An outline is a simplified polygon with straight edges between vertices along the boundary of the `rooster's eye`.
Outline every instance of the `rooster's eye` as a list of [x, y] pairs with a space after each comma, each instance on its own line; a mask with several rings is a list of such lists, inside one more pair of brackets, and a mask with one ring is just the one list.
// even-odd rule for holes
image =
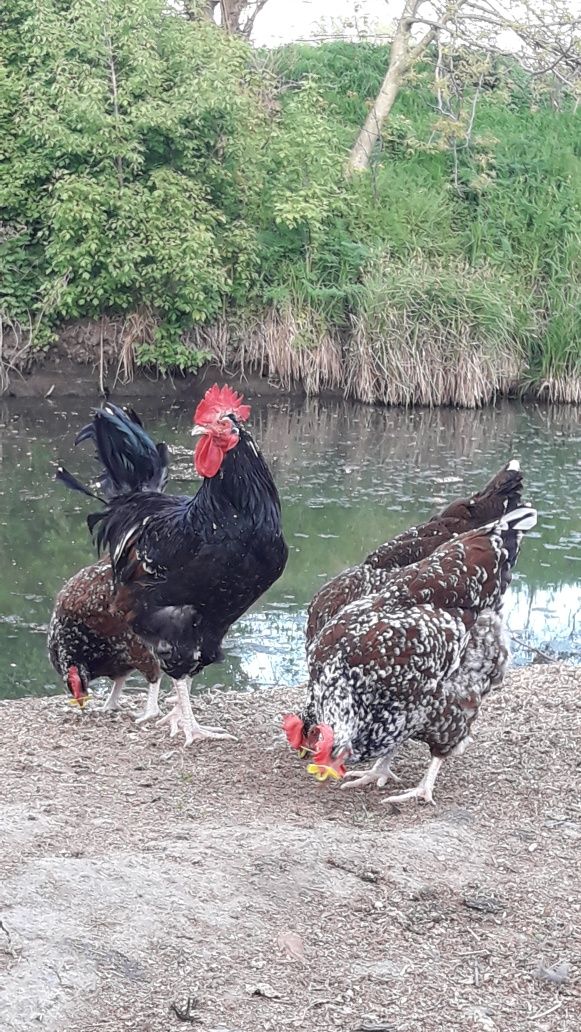
[[237, 434], [239, 433], [239, 428], [230, 416], [223, 416], [221, 419], [221, 423], [226, 425], [231, 432]]

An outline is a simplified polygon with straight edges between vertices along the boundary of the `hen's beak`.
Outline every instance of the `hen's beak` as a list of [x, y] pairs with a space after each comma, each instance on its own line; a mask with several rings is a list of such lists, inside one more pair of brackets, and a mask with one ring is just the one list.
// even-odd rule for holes
[[307, 773], [313, 775], [318, 782], [323, 782], [329, 779], [340, 780], [344, 777], [345, 771], [345, 767], [341, 762], [335, 765], [331, 765], [315, 763], [310, 763], [307, 767]]
[[89, 693], [78, 698], [70, 698], [66, 700], [69, 705], [73, 707], [79, 707], [79, 709], [83, 710], [85, 706], [90, 700], [92, 697]]

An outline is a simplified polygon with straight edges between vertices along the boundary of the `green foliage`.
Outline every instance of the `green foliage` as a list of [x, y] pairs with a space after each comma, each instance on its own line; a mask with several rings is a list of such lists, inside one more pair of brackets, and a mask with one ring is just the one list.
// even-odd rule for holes
[[[257, 232], [246, 218], [249, 199], [240, 187], [243, 169], [256, 162], [256, 144], [266, 127], [247, 68], [246, 48], [210, 24], [187, 22], [161, 0], [9, 0], [2, 12], [4, 76], [0, 83], [0, 124], [5, 128], [8, 156], [1, 182], [3, 209], [8, 215], [3, 251], [1, 309], [16, 319], [29, 310], [41, 310], [57, 322], [66, 318], [132, 311], [144, 303], [170, 331], [215, 319], [228, 295], [241, 296], [257, 263]], [[261, 180], [254, 174], [255, 192]]]
[[[63, 320], [104, 315], [142, 318], [147, 331], [130, 340], [135, 360], [162, 368], [195, 369], [205, 355], [190, 344], [191, 328], [225, 318], [243, 322], [270, 307], [320, 327], [321, 338], [368, 324], [364, 315], [384, 294], [422, 339], [433, 330], [434, 284], [445, 293], [437, 323], [451, 351], [476, 333], [476, 350], [498, 333], [502, 353], [511, 348], [532, 381], [581, 376], [580, 233], [581, 183], [579, 117], [565, 105], [558, 111], [546, 87], [507, 62], [486, 63], [486, 86], [475, 97], [475, 55], [455, 63], [463, 77], [459, 93], [440, 86], [449, 114], [437, 111], [432, 54], [409, 74], [383, 134], [371, 172], [348, 182], [344, 175], [346, 156], [382, 81], [389, 56], [387, 47], [339, 42], [315, 47], [294, 45], [266, 55], [203, 19], [187, 21], [169, 0], [5, 0], [0, 11], [0, 133], [4, 158], [0, 171], [0, 314], [31, 324], [41, 344]], [[496, 299], [509, 299], [512, 316], [501, 325]], [[378, 337], [379, 320], [370, 334], [369, 347], [385, 348]]]
[[[555, 110], [554, 98], [509, 61], [487, 69], [486, 86], [476, 98], [474, 123], [468, 135], [474, 91], [474, 57], [468, 61], [455, 125], [448, 125], [435, 106], [433, 54], [412, 72], [383, 131], [380, 148], [370, 172], [343, 186], [331, 229], [301, 267], [294, 263], [292, 277], [285, 280], [300, 299], [307, 288], [311, 305], [318, 303], [311, 287], [314, 269], [319, 273], [319, 293], [332, 282], [334, 290], [333, 319], [364, 315], [379, 297], [406, 316], [406, 325], [423, 339], [436, 332], [446, 334], [450, 351], [473, 338], [478, 349], [496, 337], [499, 353], [511, 348], [516, 363], [524, 358], [527, 379], [540, 383], [561, 377], [581, 382], [581, 229], [581, 186], [580, 115], [565, 103], [562, 110]], [[338, 42], [316, 47], [294, 45], [279, 52], [276, 68], [288, 88], [293, 89], [303, 76], [316, 77], [338, 140], [350, 146], [383, 79], [389, 55], [386, 47]], [[383, 353], [388, 328], [376, 312], [368, 343], [378, 357]], [[357, 261], [343, 262], [349, 241], [358, 245]], [[440, 309], [434, 324], [434, 282], [442, 293]], [[508, 317], [502, 319], [502, 307], [506, 302]]]
[[164, 376], [169, 370], [176, 369], [183, 373], [194, 372], [211, 357], [209, 353], [195, 347], [185, 339], [179, 324], [174, 326], [169, 323], [165, 322], [155, 328], [152, 338], [151, 343], [143, 342], [136, 347], [136, 360], [139, 365], [156, 367]]

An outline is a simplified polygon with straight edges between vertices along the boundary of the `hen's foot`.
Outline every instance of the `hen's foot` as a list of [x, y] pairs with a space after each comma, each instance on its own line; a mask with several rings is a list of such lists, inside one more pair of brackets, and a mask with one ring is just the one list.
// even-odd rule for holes
[[144, 724], [148, 721], [161, 716], [161, 711], [158, 703], [159, 693], [161, 682], [161, 677], [154, 683], [150, 684], [145, 707], [143, 711], [136, 716], [135, 720], [138, 725]]
[[432, 757], [427, 771], [422, 780], [416, 787], [399, 794], [387, 797], [386, 802], [404, 802], [412, 799], [421, 800], [429, 804], [433, 804], [433, 790], [443, 759], [439, 757]]
[[372, 769], [359, 771], [347, 771], [344, 777], [353, 779], [349, 781], [343, 780], [340, 788], [344, 789], [359, 788], [367, 785], [376, 783], [379, 788], [383, 788], [389, 779], [393, 780], [397, 783], [401, 783], [401, 779], [392, 771], [389, 764], [389, 760], [385, 759], [377, 760]]
[[101, 710], [101, 712], [113, 713], [119, 709], [121, 695], [126, 681], [126, 677], [122, 677], [114, 679], [114, 685]]
[[175, 682], [176, 697], [169, 700], [176, 702], [171, 711], [158, 722], [158, 726], [168, 723], [170, 727], [170, 737], [174, 737], [180, 729], [184, 733], [186, 746], [196, 741], [206, 739], [237, 740], [235, 737], [220, 727], [212, 727], [199, 724], [193, 714], [189, 692], [189, 683], [187, 679]]

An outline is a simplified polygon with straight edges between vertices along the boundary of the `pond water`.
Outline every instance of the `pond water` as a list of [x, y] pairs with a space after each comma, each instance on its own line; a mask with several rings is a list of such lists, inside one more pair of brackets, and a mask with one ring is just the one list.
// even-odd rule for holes
[[[579, 662], [581, 647], [581, 411], [572, 407], [552, 408], [511, 403], [479, 411], [377, 409], [333, 400], [278, 397], [253, 401], [252, 429], [272, 468], [283, 499], [285, 533], [291, 550], [286, 573], [263, 600], [232, 629], [226, 641], [226, 661], [205, 670], [197, 685], [249, 688], [304, 680], [303, 630], [306, 608], [314, 592], [325, 580], [398, 532], [425, 519], [454, 498], [477, 490], [508, 459], [517, 455], [525, 472], [528, 498], [539, 508], [539, 525], [525, 540], [505, 610], [516, 664], [540, 658], [525, 645]], [[84, 518], [91, 505], [52, 481], [53, 465], [59, 460], [84, 477], [95, 473], [89, 446], [74, 450], [73, 439], [96, 400], [6, 400], [0, 406], [0, 697], [50, 694], [63, 690], [46, 657], [45, 634], [54, 596], [66, 578], [94, 558]], [[190, 456], [193, 401], [186, 406], [170, 401], [137, 405], [152, 436], [176, 447], [170, 489], [178, 493], [194, 492], [197, 484]]]

